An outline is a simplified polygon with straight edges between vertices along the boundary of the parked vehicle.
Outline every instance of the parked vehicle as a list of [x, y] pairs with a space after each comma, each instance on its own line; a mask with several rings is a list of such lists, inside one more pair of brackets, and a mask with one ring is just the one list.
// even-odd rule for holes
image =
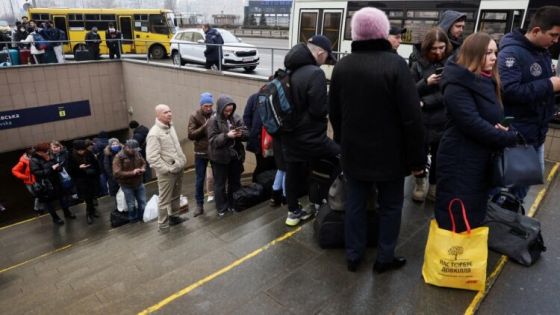
[[[171, 41], [171, 55], [175, 65], [184, 65], [187, 63], [199, 64], [204, 65], [206, 60], [204, 54], [206, 48], [205, 39], [205, 34], [202, 29], [184, 29], [177, 32]], [[251, 72], [255, 70], [260, 60], [257, 49], [254, 45], [244, 43], [230, 32], [223, 29], [218, 29], [224, 41], [222, 50], [223, 54], [222, 61], [222, 67], [225, 69], [238, 68], [242, 68], [247, 72]]]

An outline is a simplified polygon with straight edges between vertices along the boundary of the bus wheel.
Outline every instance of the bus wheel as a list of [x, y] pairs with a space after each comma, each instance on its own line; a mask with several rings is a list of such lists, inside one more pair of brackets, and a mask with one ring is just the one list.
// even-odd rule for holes
[[151, 59], [163, 59], [166, 55], [165, 49], [163, 46], [157, 45], [155, 45], [151, 47], [149, 52], [150, 54]]

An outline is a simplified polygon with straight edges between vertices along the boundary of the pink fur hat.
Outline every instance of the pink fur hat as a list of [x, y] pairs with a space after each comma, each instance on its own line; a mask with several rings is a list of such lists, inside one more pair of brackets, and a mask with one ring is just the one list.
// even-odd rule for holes
[[370, 7], [365, 7], [355, 12], [352, 18], [351, 25], [352, 41], [359, 41], [375, 39], [387, 39], [390, 27], [389, 20], [384, 12], [378, 9]]

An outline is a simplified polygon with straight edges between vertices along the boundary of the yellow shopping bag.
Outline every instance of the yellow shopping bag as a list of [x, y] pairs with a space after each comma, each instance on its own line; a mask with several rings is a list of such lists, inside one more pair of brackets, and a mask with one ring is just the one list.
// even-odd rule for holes
[[[437, 286], [473, 290], [485, 290], [488, 250], [488, 227], [479, 227], [472, 230], [467, 219], [465, 207], [460, 199], [452, 199], [448, 208], [452, 226], [452, 231], [439, 228], [434, 218], [431, 222], [429, 234], [425, 250], [425, 255], [422, 273], [425, 282]], [[460, 233], [456, 233], [455, 222], [451, 209], [455, 202], [460, 203], [467, 231]]]

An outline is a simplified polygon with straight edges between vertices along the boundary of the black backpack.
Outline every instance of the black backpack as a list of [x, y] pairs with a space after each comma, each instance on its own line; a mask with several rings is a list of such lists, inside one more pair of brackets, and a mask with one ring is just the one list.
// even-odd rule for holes
[[269, 134], [274, 136], [284, 132], [292, 131], [297, 122], [296, 117], [296, 109], [292, 98], [290, 78], [291, 74], [289, 70], [279, 69], [275, 72], [273, 80], [263, 86], [258, 93], [257, 100], [257, 107], [264, 127]]

